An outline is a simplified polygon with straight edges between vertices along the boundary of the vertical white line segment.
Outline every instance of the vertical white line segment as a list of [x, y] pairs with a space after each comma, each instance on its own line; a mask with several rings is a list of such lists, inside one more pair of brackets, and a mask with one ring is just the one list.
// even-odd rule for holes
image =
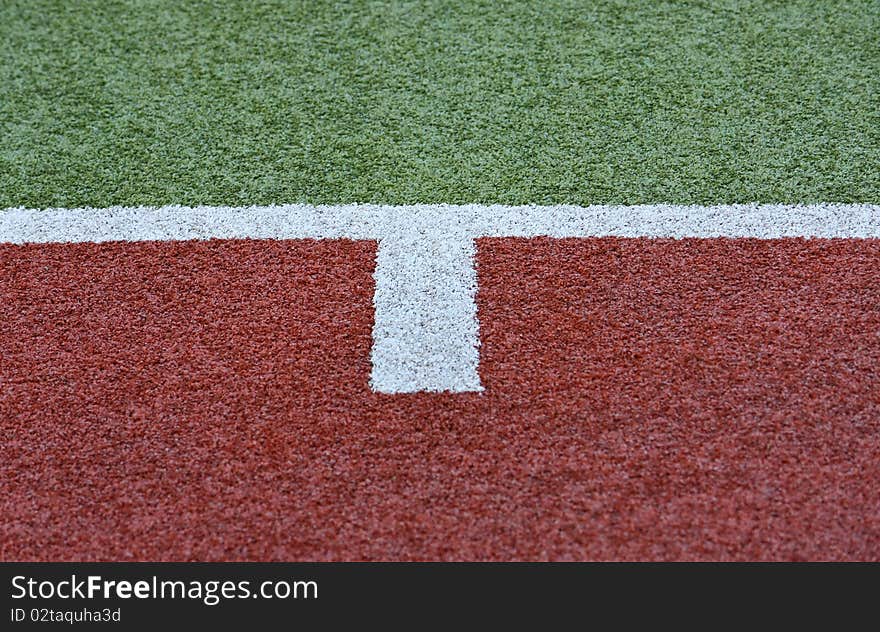
[[371, 386], [375, 391], [387, 393], [409, 393], [423, 391], [465, 392], [482, 390], [478, 373], [479, 355], [479, 331], [476, 301], [477, 282], [474, 262], [475, 242], [469, 238], [443, 239], [435, 235], [401, 233], [379, 239], [375, 273], [375, 319], [373, 333]]

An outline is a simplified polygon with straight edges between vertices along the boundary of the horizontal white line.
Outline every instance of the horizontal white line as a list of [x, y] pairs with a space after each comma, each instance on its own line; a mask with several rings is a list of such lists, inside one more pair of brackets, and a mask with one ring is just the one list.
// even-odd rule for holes
[[404, 206], [358, 205], [318, 206], [294, 205], [252, 207], [125, 207], [39, 210], [19, 208], [0, 210], [0, 242], [19, 244], [29, 243], [187, 240], [248, 238], [257, 239], [373, 239], [379, 242], [376, 261], [371, 387], [383, 393], [482, 391], [478, 370], [479, 330], [475, 297], [474, 239], [481, 237], [574, 237], [767, 238], [796, 237], [843, 238], [880, 238], [880, 204], [749, 204], [702, 206], [651, 205], [631, 206], [585, 206], [420, 205]]
[[743, 237], [762, 238], [801, 237], [880, 238], [880, 204], [737, 204], [708, 206], [686, 205], [587, 206], [421, 205], [400, 206], [358, 205], [315, 206], [302, 204], [246, 207], [202, 206], [123, 207], [37, 210], [20, 208], [0, 209], [0, 242], [15, 243], [84, 242], [253, 238], [295, 239], [312, 238], [380, 239], [390, 233], [447, 232], [470, 237], [518, 236], [585, 237]]

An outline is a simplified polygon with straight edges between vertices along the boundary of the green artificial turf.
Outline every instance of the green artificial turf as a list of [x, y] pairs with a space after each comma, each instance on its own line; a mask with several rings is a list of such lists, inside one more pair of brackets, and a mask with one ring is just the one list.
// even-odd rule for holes
[[0, 4], [0, 207], [101, 206], [116, 204], [255, 204], [294, 202], [706, 203], [711, 202], [880, 202], [880, 4], [877, 0], [758, 2], [565, 1], [303, 2], [66, 1], [2, 0]]

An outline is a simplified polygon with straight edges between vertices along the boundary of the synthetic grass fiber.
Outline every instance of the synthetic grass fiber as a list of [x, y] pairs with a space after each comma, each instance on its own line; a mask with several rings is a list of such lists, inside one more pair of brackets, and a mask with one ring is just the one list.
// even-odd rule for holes
[[876, 0], [837, 1], [603, 2], [544, 1], [328, 2], [230, 2], [3, 0], [0, 9], [0, 208], [184, 204], [352, 203], [594, 203], [877, 202], [880, 198], [880, 6]]

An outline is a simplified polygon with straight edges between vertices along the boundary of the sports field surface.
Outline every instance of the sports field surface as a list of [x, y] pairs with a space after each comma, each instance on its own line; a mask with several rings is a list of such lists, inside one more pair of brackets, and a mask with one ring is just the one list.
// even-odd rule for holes
[[0, 1], [0, 560], [617, 560], [880, 560], [880, 6], [879, 2], [563, 2], [60, 2]]

